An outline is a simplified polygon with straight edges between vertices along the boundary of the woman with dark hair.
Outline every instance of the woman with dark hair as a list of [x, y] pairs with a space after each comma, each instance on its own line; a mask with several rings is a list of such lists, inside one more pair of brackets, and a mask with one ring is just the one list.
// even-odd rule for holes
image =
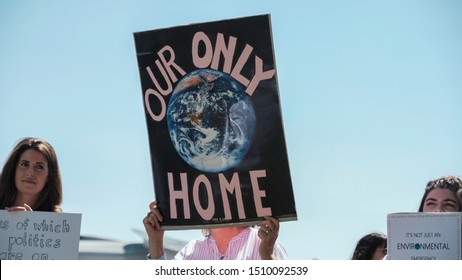
[[380, 233], [371, 233], [366, 235], [359, 240], [353, 253], [352, 260], [383, 260], [387, 253], [387, 238], [384, 234]]
[[462, 212], [462, 180], [455, 176], [445, 176], [428, 182], [423, 196], [419, 208], [419, 212]]
[[[432, 180], [427, 183], [424, 193], [421, 200], [418, 212], [462, 212], [462, 181], [459, 177], [453, 176], [444, 176], [437, 179]], [[387, 260], [387, 257], [383, 258]]]
[[62, 203], [62, 186], [60, 172], [57, 157], [53, 148], [49, 143], [42, 139], [29, 137], [19, 141], [7, 159], [0, 174], [0, 209], [4, 209], [10, 211], [38, 211], [61, 212], [60, 204]]

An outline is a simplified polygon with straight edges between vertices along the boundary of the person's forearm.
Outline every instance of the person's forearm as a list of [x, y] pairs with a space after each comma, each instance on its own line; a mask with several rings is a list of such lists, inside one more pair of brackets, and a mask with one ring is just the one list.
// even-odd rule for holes
[[162, 255], [163, 257], [164, 253], [163, 240], [157, 240], [151, 241], [150, 239], [149, 244], [149, 249], [148, 254], [149, 252], [149, 257], [153, 259], [159, 259]]
[[260, 254], [261, 260], [272, 260], [274, 259], [272, 255], [273, 254], [262, 254], [261, 255]]
[[273, 260], [273, 252], [274, 246], [264, 246], [264, 244], [261, 244], [260, 249], [259, 247], [259, 252], [261, 260]]

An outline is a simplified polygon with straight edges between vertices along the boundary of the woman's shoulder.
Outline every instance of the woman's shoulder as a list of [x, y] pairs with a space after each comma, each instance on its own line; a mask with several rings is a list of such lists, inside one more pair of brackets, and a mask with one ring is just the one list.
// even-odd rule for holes
[[191, 247], [200, 246], [207, 243], [211, 241], [211, 240], [210, 236], [205, 236], [197, 239], [193, 239], [189, 241], [186, 245], [186, 247]]

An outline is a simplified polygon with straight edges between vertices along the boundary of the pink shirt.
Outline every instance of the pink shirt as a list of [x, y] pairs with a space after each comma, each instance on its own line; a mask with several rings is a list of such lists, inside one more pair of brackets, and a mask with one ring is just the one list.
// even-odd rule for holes
[[[229, 244], [226, 252], [222, 255], [219, 251], [215, 240], [210, 235], [199, 240], [190, 241], [182, 250], [177, 253], [174, 259], [183, 260], [260, 260], [259, 247], [261, 240], [258, 236], [258, 228], [248, 228], [245, 229], [232, 239]], [[274, 259], [287, 259], [287, 255], [285, 250], [278, 241], [276, 241], [273, 252]]]

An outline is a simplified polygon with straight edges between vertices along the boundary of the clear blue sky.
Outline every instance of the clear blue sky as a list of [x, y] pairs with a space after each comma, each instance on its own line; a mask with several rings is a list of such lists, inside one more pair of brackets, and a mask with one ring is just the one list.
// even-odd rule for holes
[[[134, 32], [187, 24], [269, 13], [272, 18], [274, 44], [286, 138], [299, 220], [281, 224], [280, 238], [292, 259], [349, 259], [358, 238], [372, 231], [386, 232], [386, 215], [393, 212], [416, 211], [425, 185], [428, 180], [447, 174], [462, 175], [462, 2], [457, 0], [321, 1], [172, 1], [82, 1], [24, 1], [0, 0], [0, 159], [3, 163], [16, 141], [25, 136], [41, 137], [52, 143], [58, 153], [64, 185], [64, 211], [83, 214], [81, 234], [91, 234], [129, 241], [141, 241], [132, 229], [144, 229], [141, 221], [154, 197], [146, 126], [133, 37]], [[200, 237], [199, 231], [168, 231], [167, 236], [188, 240]]]

